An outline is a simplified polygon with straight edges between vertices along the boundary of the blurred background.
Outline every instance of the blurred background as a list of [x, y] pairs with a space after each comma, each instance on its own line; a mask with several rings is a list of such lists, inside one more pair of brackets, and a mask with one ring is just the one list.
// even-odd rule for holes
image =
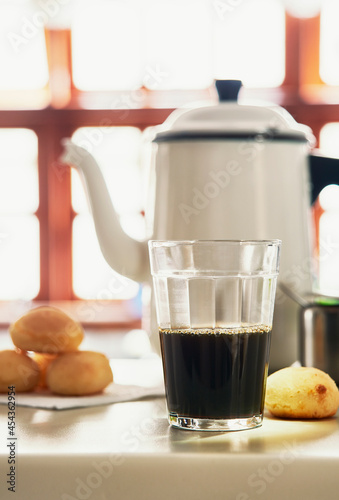
[[[139, 328], [141, 312], [140, 285], [117, 274], [106, 264], [99, 249], [84, 193], [77, 174], [59, 163], [62, 137], [70, 137], [93, 153], [100, 163], [125, 231], [137, 239], [145, 239], [144, 212], [147, 187], [143, 130], [163, 122], [176, 107], [199, 101], [217, 101], [213, 80], [233, 78], [243, 80], [242, 99], [274, 102], [286, 108], [297, 121], [311, 127], [317, 139], [317, 145], [326, 155], [339, 156], [339, 2], [334, 0], [0, 0], [0, 323], [6, 325], [34, 303], [56, 303], [88, 325], [97, 328]], [[338, 266], [339, 230], [339, 186], [331, 185], [322, 192], [314, 208], [320, 238], [332, 245]], [[327, 259], [321, 270], [323, 280], [330, 279], [338, 269]]]

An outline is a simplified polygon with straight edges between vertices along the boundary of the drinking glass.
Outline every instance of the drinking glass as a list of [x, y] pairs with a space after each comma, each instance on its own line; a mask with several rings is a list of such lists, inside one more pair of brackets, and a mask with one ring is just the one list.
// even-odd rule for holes
[[149, 241], [149, 248], [161, 347], [169, 423], [173, 426], [184, 429], [220, 431], [247, 429], [260, 426], [262, 423], [277, 275], [279, 270], [280, 240], [245, 241], [241, 240], [228, 240], [210, 241], [197, 240], [193, 241]]

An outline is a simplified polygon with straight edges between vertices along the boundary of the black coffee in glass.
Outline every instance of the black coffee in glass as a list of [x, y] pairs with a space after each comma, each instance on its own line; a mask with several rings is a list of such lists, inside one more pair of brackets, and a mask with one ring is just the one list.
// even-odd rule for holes
[[246, 419], [263, 413], [266, 379], [268, 367], [271, 328], [264, 325], [258, 325], [251, 327], [246, 327], [215, 329], [193, 329], [181, 330], [159, 329], [168, 409], [170, 416], [192, 419]]

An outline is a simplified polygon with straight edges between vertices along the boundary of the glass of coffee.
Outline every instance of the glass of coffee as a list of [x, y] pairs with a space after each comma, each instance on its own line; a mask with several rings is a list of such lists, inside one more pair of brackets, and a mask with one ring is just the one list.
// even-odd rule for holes
[[161, 346], [169, 424], [184, 429], [219, 431], [248, 429], [262, 425], [276, 284], [279, 267], [280, 240], [245, 241], [239, 240], [224, 240], [214, 241], [197, 240], [193, 241], [149, 241], [149, 249]]

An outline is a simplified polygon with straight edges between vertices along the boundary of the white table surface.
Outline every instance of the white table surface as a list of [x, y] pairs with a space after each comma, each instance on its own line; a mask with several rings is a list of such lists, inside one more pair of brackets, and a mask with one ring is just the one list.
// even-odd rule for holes
[[[7, 491], [6, 475], [9, 471], [7, 440], [8, 407], [0, 405], [0, 499], [31, 500], [133, 500], [192, 500], [254, 500], [339, 500], [339, 439], [338, 416], [320, 421], [294, 421], [280, 420], [265, 416], [263, 427], [252, 430], [224, 433], [186, 431], [170, 428], [167, 423], [164, 397], [81, 409], [54, 411], [20, 407], [16, 407], [16, 493]], [[115, 360], [113, 366], [117, 382], [149, 384], [157, 383], [161, 377], [160, 360]]]

